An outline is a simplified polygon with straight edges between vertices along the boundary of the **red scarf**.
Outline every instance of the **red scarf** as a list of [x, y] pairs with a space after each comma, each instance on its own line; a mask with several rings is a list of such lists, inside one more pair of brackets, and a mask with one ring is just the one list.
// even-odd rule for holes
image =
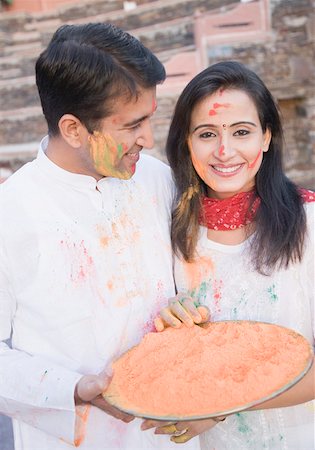
[[[210, 229], [217, 230], [232, 230], [241, 228], [253, 222], [258, 208], [260, 204], [260, 199], [254, 190], [250, 190], [252, 191], [239, 193], [229, 198], [223, 199], [218, 199], [207, 197], [203, 197], [199, 223]], [[314, 192], [299, 187], [299, 192], [304, 202], [315, 202], [315, 196]]]

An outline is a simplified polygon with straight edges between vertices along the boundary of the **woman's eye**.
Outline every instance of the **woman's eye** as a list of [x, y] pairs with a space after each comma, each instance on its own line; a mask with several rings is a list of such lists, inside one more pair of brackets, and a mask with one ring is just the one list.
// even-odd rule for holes
[[233, 134], [236, 136], [245, 136], [249, 134], [250, 132], [247, 130], [241, 129], [243, 130], [238, 130]]
[[213, 132], [207, 131], [208, 132], [204, 132], [199, 135], [199, 137], [204, 139], [213, 137], [217, 137], [216, 136]]

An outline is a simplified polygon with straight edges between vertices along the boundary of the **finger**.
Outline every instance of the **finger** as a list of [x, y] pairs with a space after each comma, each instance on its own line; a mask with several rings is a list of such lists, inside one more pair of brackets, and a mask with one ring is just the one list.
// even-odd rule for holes
[[146, 419], [148, 420], [144, 420], [141, 425], [141, 430], [145, 430], [157, 427], [161, 427], [163, 425], [168, 425], [172, 423], [173, 422], [169, 422], [156, 420]]
[[187, 431], [190, 427], [194, 425], [194, 423], [193, 422], [185, 421], [181, 421], [176, 423], [176, 431], [179, 432]]
[[[188, 312], [192, 319], [194, 323], [198, 323], [202, 322], [203, 318], [197, 306], [192, 298], [186, 295], [180, 295], [179, 294], [178, 299], [180, 303], [187, 312]], [[203, 314], [205, 311], [202, 309]]]
[[197, 307], [197, 309], [202, 318], [201, 323], [208, 322], [210, 320], [211, 316], [209, 308], [203, 305], [201, 305]]
[[[186, 309], [186, 306], [182, 305], [180, 300], [176, 299], [171, 299], [169, 302], [169, 306], [170, 312], [184, 323], [187, 327], [191, 327], [194, 325], [194, 321], [191, 314], [189, 310]], [[199, 321], [201, 320], [201, 316], [200, 315], [197, 311], [195, 306], [192, 306], [195, 310], [199, 317]]]
[[178, 443], [185, 443], [189, 441], [191, 439], [196, 436], [193, 432], [192, 434], [188, 429], [186, 432], [178, 436], [171, 436], [170, 440], [173, 442]]
[[163, 320], [160, 316], [157, 316], [154, 320], [154, 325], [157, 332], [162, 332], [165, 328], [165, 326]]
[[164, 328], [165, 327], [169, 326], [175, 328], [180, 328], [182, 324], [182, 322], [174, 315], [170, 309], [171, 308], [165, 307], [167, 308], [163, 308], [160, 312], [160, 316], [164, 324]]
[[126, 423], [127, 423], [131, 422], [135, 417], [134, 416], [124, 412], [120, 410], [112, 405], [111, 405], [102, 397], [100, 396], [95, 399], [91, 401], [92, 404], [117, 419], [121, 420]]
[[155, 433], [156, 434], [166, 434], [170, 435], [178, 432], [179, 431], [174, 423], [160, 427], [156, 428]]

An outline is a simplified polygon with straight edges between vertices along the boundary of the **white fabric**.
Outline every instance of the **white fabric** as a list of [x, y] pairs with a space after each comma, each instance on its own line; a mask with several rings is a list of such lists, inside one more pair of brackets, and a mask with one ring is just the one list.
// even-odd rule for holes
[[[0, 186], [0, 340], [9, 339], [12, 328], [12, 350], [2, 343], [0, 349], [0, 412], [12, 416], [16, 450], [62, 450], [73, 448], [74, 438], [75, 409], [73, 395], [75, 384], [83, 374], [98, 373], [109, 363], [139, 341], [143, 335], [153, 329], [153, 318], [174, 292], [169, 231], [173, 186], [169, 169], [165, 164], [149, 156], [142, 155], [133, 179], [126, 181], [106, 177], [98, 182], [92, 177], [70, 173], [52, 163], [41, 149], [36, 160], [24, 166]], [[140, 432], [140, 419], [126, 425], [92, 406], [87, 421], [85, 437], [80, 446], [81, 450], [144, 449], [167, 449], [176, 447], [167, 436], [155, 436], [152, 430]], [[195, 439], [185, 448], [199, 448], [199, 441]], [[47, 144], [47, 137], [42, 143], [43, 149]]]
[[[247, 319], [279, 324], [293, 329], [305, 336], [312, 345], [314, 341], [314, 203], [305, 204], [307, 214], [308, 234], [305, 253], [301, 264], [292, 265], [286, 270], [279, 270], [271, 276], [259, 275], [249, 264], [247, 254], [249, 242], [233, 246], [216, 243], [207, 239], [207, 229], [201, 226], [198, 244], [198, 258], [196, 263], [186, 264], [176, 258], [175, 265], [175, 279], [178, 290], [190, 293], [197, 301], [210, 307], [212, 320], [220, 320]], [[202, 450], [260, 450], [265, 449], [280, 450], [284, 449], [297, 450], [314, 450], [314, 401], [293, 407], [241, 413], [230, 416], [226, 420], [204, 434], [200, 438]]]

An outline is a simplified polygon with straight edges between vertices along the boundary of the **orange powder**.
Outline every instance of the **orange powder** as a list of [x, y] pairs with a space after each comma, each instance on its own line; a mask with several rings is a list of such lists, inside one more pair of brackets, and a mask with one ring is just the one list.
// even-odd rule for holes
[[300, 376], [310, 365], [312, 352], [309, 344], [302, 336], [289, 329], [277, 325], [246, 321], [211, 322], [206, 328], [195, 326], [191, 328], [182, 327], [178, 329], [169, 328], [161, 333], [148, 333], [139, 345], [130, 350], [113, 364], [114, 373], [112, 381], [104, 396], [109, 402], [126, 411], [132, 412], [140, 417], [163, 418], [191, 418], [202, 417], [224, 411], [241, 410], [244, 406], [264, 399], [282, 388]]

